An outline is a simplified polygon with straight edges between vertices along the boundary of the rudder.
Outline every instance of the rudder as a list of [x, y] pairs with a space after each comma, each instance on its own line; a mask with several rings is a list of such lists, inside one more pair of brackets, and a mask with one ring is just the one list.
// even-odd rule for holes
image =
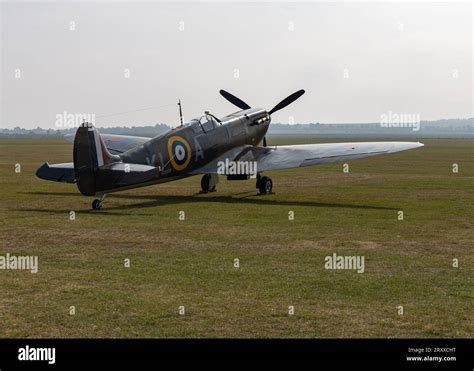
[[78, 129], [75, 136], [74, 143], [73, 154], [74, 168], [77, 185], [80, 192], [84, 195], [91, 196], [96, 194], [96, 174], [100, 167], [109, 163], [121, 160], [118, 156], [110, 154], [105, 145], [96, 128], [91, 123], [83, 123]]

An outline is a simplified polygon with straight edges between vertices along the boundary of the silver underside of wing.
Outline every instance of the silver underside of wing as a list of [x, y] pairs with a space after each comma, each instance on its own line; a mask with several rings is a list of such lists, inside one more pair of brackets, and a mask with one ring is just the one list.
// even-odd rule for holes
[[417, 142], [354, 142], [352, 143], [330, 143], [316, 144], [290, 145], [274, 147], [257, 147], [245, 146], [236, 148], [226, 153], [215, 160], [193, 172], [194, 174], [213, 173], [217, 173], [219, 161], [253, 161], [257, 162], [257, 172], [286, 169], [309, 166], [356, 159], [373, 156], [392, 153], [422, 147], [424, 144]]

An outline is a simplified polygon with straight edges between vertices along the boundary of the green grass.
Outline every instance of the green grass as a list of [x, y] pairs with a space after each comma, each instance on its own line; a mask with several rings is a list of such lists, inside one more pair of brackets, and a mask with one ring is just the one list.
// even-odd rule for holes
[[[350, 162], [350, 174], [342, 174], [342, 163], [271, 173], [275, 195], [257, 196], [253, 181], [229, 182], [222, 178], [215, 193], [198, 195], [200, 179], [195, 177], [176, 182], [108, 195], [102, 211], [90, 211], [91, 198], [81, 196], [74, 185], [46, 182], [36, 178], [33, 173], [42, 162], [69, 162], [73, 158], [71, 145], [61, 140], [14, 140], [0, 139], [1, 223], [0, 254], [39, 255], [39, 271], [36, 275], [25, 271], [0, 271], [2, 298], [0, 302], [0, 337], [456, 337], [472, 337], [474, 293], [473, 247], [474, 243], [474, 140], [425, 140], [425, 148]], [[324, 258], [335, 253], [342, 255], [364, 255], [366, 272], [324, 270]], [[271, 144], [290, 142], [316, 142], [315, 138], [268, 138]], [[178, 316], [179, 305], [185, 305], [186, 315]], [[22, 165], [22, 173], [13, 172], [16, 162]], [[404, 211], [404, 221], [396, 220], [399, 209]], [[459, 258], [459, 268], [452, 268], [452, 258]], [[451, 172], [453, 162], [459, 165], [459, 174]], [[288, 221], [289, 210], [295, 211], [295, 221]], [[178, 213], [185, 211], [186, 221], [178, 221]], [[76, 316], [68, 315], [71, 305], [76, 306]], [[70, 210], [76, 211], [76, 221], [69, 220]], [[233, 267], [234, 258], [240, 258], [240, 269]], [[295, 306], [295, 315], [288, 316], [289, 305]], [[398, 305], [404, 306], [404, 316], [398, 316]], [[124, 268], [125, 258], [131, 259], [131, 268]]]

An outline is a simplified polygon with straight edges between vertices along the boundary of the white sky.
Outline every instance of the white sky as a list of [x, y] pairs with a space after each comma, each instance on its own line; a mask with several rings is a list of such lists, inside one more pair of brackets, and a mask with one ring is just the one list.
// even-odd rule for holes
[[[270, 109], [284, 97], [303, 87], [307, 93], [290, 106], [273, 115], [272, 122], [288, 122], [291, 115], [296, 123], [321, 122], [376, 122], [386, 112], [419, 114], [422, 120], [473, 117], [472, 3], [375, 3], [286, 2], [246, 3], [87, 2], [65, 3], [43, 2], [30, 3], [2, 2], [1, 71], [1, 127], [54, 128], [57, 113], [92, 113], [100, 115], [174, 103], [181, 97], [185, 119], [198, 116], [206, 109], [219, 116], [238, 110], [218, 94], [220, 88], [226, 89], [254, 107]], [[96, 120], [97, 126], [132, 125], [139, 126], [159, 123], [178, 124], [177, 107], [160, 108]], [[15, 78], [15, 69], [21, 69], [21, 79]], [[76, 23], [76, 31], [69, 30], [71, 20]], [[130, 69], [130, 79], [124, 77], [125, 68]], [[180, 21], [184, 21], [184, 31], [179, 31]], [[239, 78], [234, 78], [234, 69], [239, 69]], [[344, 79], [344, 68], [349, 74]]]

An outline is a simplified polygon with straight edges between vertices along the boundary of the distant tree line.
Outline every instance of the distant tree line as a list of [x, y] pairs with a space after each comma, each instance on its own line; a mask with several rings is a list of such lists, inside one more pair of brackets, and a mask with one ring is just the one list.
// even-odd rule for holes
[[[420, 121], [417, 126], [409, 125], [384, 125], [380, 123], [355, 123], [350, 124], [346, 123], [334, 124], [313, 123], [307, 124], [295, 124], [291, 125], [287, 124], [275, 123], [270, 124], [269, 135], [292, 135], [303, 134], [339, 136], [358, 136], [369, 135], [392, 136], [435, 137], [474, 137], [474, 118], [466, 119], [445, 119], [434, 121]], [[98, 127], [101, 133], [142, 136], [147, 137], [153, 137], [172, 128], [172, 127], [166, 124], [161, 123], [151, 126], [136, 126], [128, 127], [124, 126], [106, 127]], [[76, 128], [62, 129], [43, 129], [39, 127], [35, 129], [27, 129], [16, 127], [12, 129], [0, 129], [0, 136], [6, 137], [11, 136], [34, 136], [61, 137], [67, 134], [75, 133]]]

